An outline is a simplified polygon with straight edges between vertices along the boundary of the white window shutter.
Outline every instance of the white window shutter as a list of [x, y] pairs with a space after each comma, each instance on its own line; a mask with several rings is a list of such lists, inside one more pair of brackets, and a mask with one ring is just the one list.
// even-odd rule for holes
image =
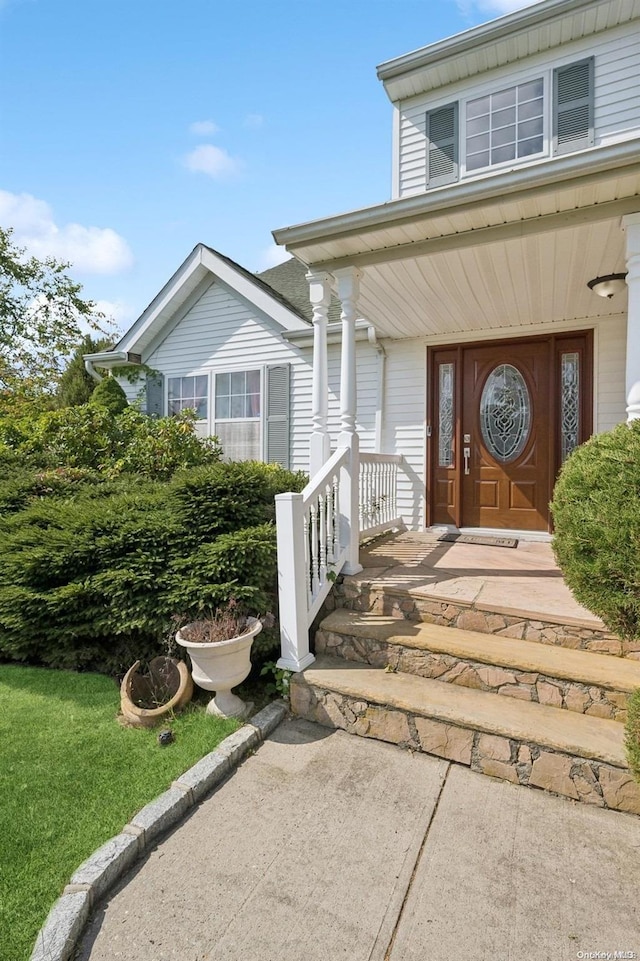
[[457, 181], [459, 168], [458, 161], [458, 107], [457, 102], [426, 113], [427, 160], [427, 187], [433, 187]]
[[554, 79], [553, 154], [559, 155], [586, 148], [594, 144], [594, 57], [555, 69]]
[[165, 408], [164, 401], [165, 397], [164, 376], [162, 373], [155, 371], [147, 373], [146, 382], [146, 388], [145, 409], [147, 414], [151, 416], [160, 417], [165, 416]]
[[266, 460], [270, 463], [277, 463], [288, 469], [290, 465], [290, 364], [284, 364], [266, 367]]

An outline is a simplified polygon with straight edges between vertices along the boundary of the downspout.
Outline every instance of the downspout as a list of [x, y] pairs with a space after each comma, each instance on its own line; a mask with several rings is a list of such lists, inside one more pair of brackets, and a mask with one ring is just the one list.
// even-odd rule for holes
[[86, 358], [84, 362], [85, 369], [90, 376], [94, 381], [99, 382], [103, 379], [102, 375], [98, 374], [91, 360]]
[[386, 352], [384, 348], [377, 338], [377, 334], [374, 326], [370, 324], [367, 328], [367, 337], [368, 341], [376, 350], [379, 358], [378, 369], [377, 397], [375, 418], [374, 443], [376, 452], [381, 452], [382, 446], [383, 416], [385, 370]]

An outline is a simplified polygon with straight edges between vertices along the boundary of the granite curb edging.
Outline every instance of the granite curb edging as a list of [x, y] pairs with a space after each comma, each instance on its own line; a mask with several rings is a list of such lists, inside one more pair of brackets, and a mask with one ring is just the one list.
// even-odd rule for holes
[[136, 813], [122, 831], [99, 848], [75, 871], [62, 894], [54, 904], [36, 939], [30, 961], [68, 961], [75, 950], [86, 923], [95, 904], [158, 839], [161, 835], [177, 825], [187, 813], [228, 776], [250, 752], [266, 739], [289, 713], [287, 706], [280, 700], [270, 704], [248, 720], [246, 724], [223, 740], [216, 748], [176, 779], [168, 789]]

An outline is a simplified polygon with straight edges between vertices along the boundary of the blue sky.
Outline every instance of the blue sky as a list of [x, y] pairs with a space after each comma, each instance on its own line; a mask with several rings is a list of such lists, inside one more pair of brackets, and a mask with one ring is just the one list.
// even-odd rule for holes
[[72, 262], [71, 274], [84, 285], [84, 293], [114, 317], [120, 330], [129, 326], [198, 242], [206, 243], [256, 271], [284, 259], [273, 243], [270, 230], [389, 199], [391, 160], [391, 106], [375, 73], [377, 64], [525, 5], [522, 0], [189, 0], [0, 0], [0, 224], [15, 228], [15, 240], [37, 256], [52, 255]]

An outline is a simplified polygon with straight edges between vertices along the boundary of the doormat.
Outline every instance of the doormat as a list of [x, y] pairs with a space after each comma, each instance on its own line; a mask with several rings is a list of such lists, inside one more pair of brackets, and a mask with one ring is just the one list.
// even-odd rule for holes
[[509, 537], [488, 536], [447, 532], [439, 537], [437, 541], [485, 546], [494, 546], [506, 548], [516, 548], [518, 544], [518, 539]]

